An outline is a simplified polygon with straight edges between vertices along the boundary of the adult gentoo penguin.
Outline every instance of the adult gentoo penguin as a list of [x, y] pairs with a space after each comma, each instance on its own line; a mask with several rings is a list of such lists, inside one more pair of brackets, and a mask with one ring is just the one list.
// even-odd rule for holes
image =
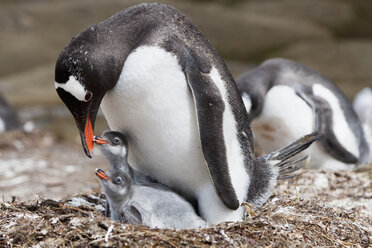
[[[266, 201], [277, 174], [272, 165], [254, 166], [252, 134], [242, 100], [233, 78], [222, 60], [207, 40], [189, 20], [177, 10], [167, 5], [157, 4], [140, 4], [127, 9], [98, 24], [93, 25], [76, 36], [60, 54], [56, 64], [55, 75], [55, 85], [57, 92], [76, 120], [86, 155], [90, 157], [93, 147], [93, 129], [97, 111], [100, 105], [111, 129], [126, 133], [129, 145], [128, 161], [136, 169], [179, 192], [183, 195], [196, 200], [201, 214], [209, 223], [241, 219], [243, 210], [239, 204], [245, 200], [259, 205]], [[256, 175], [261, 175], [262, 179], [257, 186], [252, 183]]]
[[248, 71], [238, 77], [237, 82], [251, 120], [253, 119], [252, 126], [254, 137], [265, 152], [269, 152], [295, 140], [307, 133], [318, 130], [321, 136], [318, 142], [305, 152], [311, 156], [311, 166], [337, 170], [338, 169], [349, 169], [368, 162], [369, 150], [362, 127], [351, 104], [337, 86], [316, 72], [299, 63], [286, 59], [268, 59], [255, 69]]

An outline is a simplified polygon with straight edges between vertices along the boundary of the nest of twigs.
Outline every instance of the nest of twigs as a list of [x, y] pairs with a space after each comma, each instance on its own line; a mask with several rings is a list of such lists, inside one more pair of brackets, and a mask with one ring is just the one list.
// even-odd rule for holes
[[151, 229], [144, 226], [124, 224], [113, 221], [102, 215], [104, 196], [100, 194], [89, 194], [79, 195], [63, 201], [55, 201], [47, 199], [43, 199], [27, 202], [5, 202], [1, 203], [0, 222], [0, 247], [30, 247], [38, 244], [40, 247], [89, 246], [128, 247], [178, 247], [182, 246], [199, 247], [212, 246], [235, 247], [243, 247], [250, 246], [255, 247], [322, 246], [341, 247], [346, 246], [371, 247], [372, 215], [372, 192], [370, 176], [371, 166], [363, 170], [358, 172], [325, 172], [313, 170], [305, 170], [296, 178], [286, 181], [278, 186], [274, 195], [261, 209], [252, 210], [251, 206], [247, 206], [246, 218], [243, 222], [231, 223], [224, 223], [204, 229], [181, 230], [177, 231], [168, 229]]

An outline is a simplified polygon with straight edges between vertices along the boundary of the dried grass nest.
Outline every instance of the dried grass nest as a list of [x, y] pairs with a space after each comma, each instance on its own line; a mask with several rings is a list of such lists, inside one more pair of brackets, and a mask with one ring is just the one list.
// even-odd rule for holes
[[104, 197], [101, 193], [83, 194], [60, 201], [42, 199], [26, 202], [3, 202], [0, 206], [0, 247], [84, 247], [88, 246], [125, 247], [205, 247], [213, 246], [232, 247], [285, 247], [302, 246], [311, 247], [315, 246], [330, 247], [371, 247], [372, 231], [372, 192], [371, 177], [372, 165], [360, 171], [348, 172], [328, 172], [313, 170], [304, 170], [295, 178], [279, 184], [274, 194], [262, 208], [254, 211], [248, 206], [247, 216], [244, 221], [233, 223], [224, 223], [204, 229], [181, 230], [177, 231], [166, 229], [151, 229], [144, 226], [124, 224], [113, 221], [102, 215]]

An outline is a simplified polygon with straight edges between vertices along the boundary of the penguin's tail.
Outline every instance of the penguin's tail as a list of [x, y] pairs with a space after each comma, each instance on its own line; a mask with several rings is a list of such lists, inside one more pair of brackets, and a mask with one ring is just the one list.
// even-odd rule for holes
[[315, 141], [319, 138], [318, 132], [314, 132], [299, 139], [293, 143], [277, 151], [257, 157], [255, 160], [255, 164], [251, 172], [251, 180], [246, 201], [255, 205], [258, 207], [267, 201], [272, 194], [278, 180], [281, 180], [293, 177], [297, 174], [293, 173], [303, 167], [306, 163], [308, 156], [303, 157], [299, 159], [293, 157], [295, 156], [307, 148]]
[[295, 176], [294, 172], [298, 170], [307, 164], [309, 156], [305, 156], [299, 159], [293, 159], [296, 155], [309, 147], [312, 143], [320, 138], [319, 132], [314, 132], [310, 134], [305, 136], [304, 136], [291, 144], [275, 152], [265, 155], [267, 161], [275, 167], [278, 171], [277, 180], [281, 180], [291, 178]]

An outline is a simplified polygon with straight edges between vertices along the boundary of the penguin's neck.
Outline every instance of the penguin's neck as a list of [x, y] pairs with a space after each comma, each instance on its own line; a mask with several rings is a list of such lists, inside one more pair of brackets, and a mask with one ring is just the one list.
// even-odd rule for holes
[[[125, 196], [127, 197], [122, 197], [124, 198], [119, 201], [113, 201], [109, 199], [110, 211], [110, 218], [116, 220], [120, 221], [122, 220], [124, 211], [131, 197]], [[132, 195], [132, 193], [129, 194]]]
[[115, 169], [123, 171], [126, 173], [129, 173], [131, 171], [130, 168], [130, 167], [127, 162], [124, 158], [116, 157], [118, 158], [112, 159], [110, 161], [110, 167], [113, 169]]
[[110, 212], [110, 218], [117, 220], [122, 221], [123, 214], [126, 207], [128, 203], [129, 203], [133, 196], [133, 188], [131, 185], [130, 188], [126, 195], [119, 195], [113, 196], [113, 195], [105, 194], [107, 200], [109, 204]]
[[122, 171], [129, 175], [132, 179], [133, 180], [133, 184], [138, 185], [136, 184], [141, 184], [147, 182], [151, 181], [150, 180], [146, 175], [139, 171], [132, 168], [128, 163], [126, 159], [118, 159], [120, 158], [113, 160], [110, 161], [110, 167], [113, 169], [117, 169]]

